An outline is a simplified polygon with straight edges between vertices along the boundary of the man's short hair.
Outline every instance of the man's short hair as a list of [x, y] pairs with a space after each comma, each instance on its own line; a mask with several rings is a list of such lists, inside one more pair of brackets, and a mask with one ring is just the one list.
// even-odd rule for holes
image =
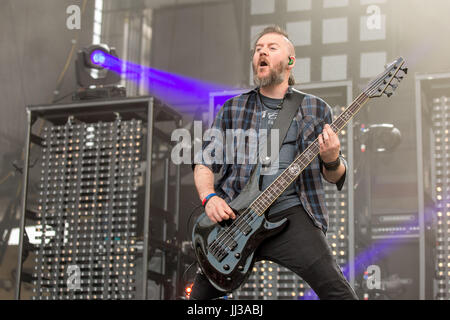
[[[254, 56], [256, 48], [256, 45], [260, 38], [267, 34], [274, 33], [279, 34], [283, 36], [290, 42], [291, 42], [286, 31], [279, 26], [277, 25], [273, 25], [267, 27], [258, 34], [256, 39], [253, 45], [252, 52], [252, 56]], [[293, 72], [291, 72], [288, 83], [290, 85], [294, 85], [297, 83], [296, 82], [292, 73]], [[295, 56], [295, 48], [292, 44], [292, 46], [294, 49], [293, 55]]]

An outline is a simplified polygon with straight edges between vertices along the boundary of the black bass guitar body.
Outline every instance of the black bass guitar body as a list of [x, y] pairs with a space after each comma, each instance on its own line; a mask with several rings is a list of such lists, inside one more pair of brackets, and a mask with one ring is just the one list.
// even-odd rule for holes
[[236, 213], [236, 219], [214, 224], [205, 213], [201, 214], [195, 224], [192, 235], [194, 249], [200, 266], [203, 272], [208, 278], [213, 286], [222, 291], [227, 292], [235, 290], [247, 279], [251, 272], [255, 260], [254, 253], [263, 240], [280, 232], [287, 224], [287, 218], [274, 223], [267, 221], [265, 214], [260, 214], [257, 209], [251, 208], [251, 203], [261, 194], [258, 187], [259, 173], [246, 186], [237, 198], [228, 204]]

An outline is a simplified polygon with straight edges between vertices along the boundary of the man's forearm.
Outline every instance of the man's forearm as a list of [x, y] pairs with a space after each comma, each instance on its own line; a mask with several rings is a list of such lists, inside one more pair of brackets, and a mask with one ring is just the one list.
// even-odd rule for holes
[[327, 170], [324, 166], [323, 169], [323, 175], [326, 180], [331, 183], [337, 183], [344, 174], [346, 170], [345, 166], [342, 162], [336, 171]]
[[203, 165], [196, 165], [194, 169], [194, 181], [200, 200], [202, 200], [208, 195], [215, 192], [214, 187], [214, 173], [207, 167]]

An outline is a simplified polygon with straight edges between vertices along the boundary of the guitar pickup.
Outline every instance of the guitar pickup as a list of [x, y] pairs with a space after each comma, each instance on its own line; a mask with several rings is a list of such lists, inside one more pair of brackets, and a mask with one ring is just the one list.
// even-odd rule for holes
[[247, 236], [252, 230], [252, 228], [246, 223], [242, 223], [239, 227], [239, 228], [244, 234], [245, 235]]

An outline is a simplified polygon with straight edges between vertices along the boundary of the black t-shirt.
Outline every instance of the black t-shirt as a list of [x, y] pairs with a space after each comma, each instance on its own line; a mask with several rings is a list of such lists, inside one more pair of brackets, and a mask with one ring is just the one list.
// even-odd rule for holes
[[[279, 168], [276, 174], [270, 175], [261, 175], [262, 179], [261, 190], [265, 190], [295, 159], [297, 148], [296, 142], [298, 130], [298, 126], [296, 122], [293, 118], [292, 121], [282, 145], [279, 155]], [[297, 192], [295, 183], [292, 183], [269, 208], [267, 212], [268, 216], [272, 216], [279, 212], [294, 206], [301, 205], [301, 203]], [[262, 117], [262, 129], [270, 129], [278, 115], [281, 108], [282, 99], [273, 99], [260, 94], [263, 106]]]

